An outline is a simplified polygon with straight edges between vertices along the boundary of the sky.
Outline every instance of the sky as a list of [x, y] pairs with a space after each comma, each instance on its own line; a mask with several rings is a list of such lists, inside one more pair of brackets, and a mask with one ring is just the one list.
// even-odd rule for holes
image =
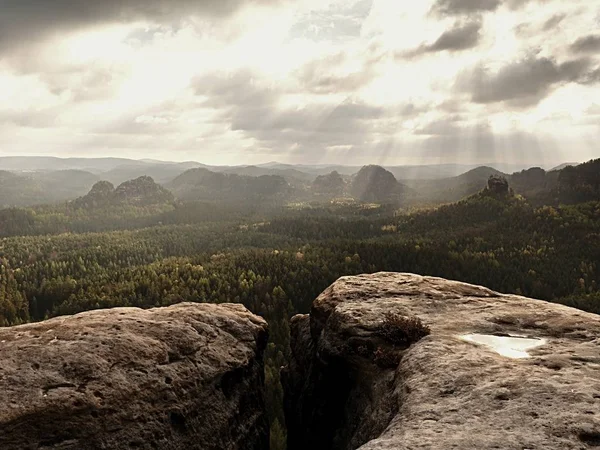
[[89, 157], [112, 156], [180, 161], [193, 160], [208, 164], [254, 164], [272, 161], [307, 164], [360, 164], [517, 163], [536, 165], [584, 161], [600, 155], [600, 0], [141, 0], [0, 0], [0, 155], [41, 155]]

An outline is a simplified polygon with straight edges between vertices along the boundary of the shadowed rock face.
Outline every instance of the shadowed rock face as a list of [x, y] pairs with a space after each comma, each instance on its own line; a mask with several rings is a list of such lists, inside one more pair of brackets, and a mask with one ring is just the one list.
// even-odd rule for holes
[[211, 449], [267, 450], [268, 446], [268, 427], [264, 411], [262, 354], [267, 340], [267, 324], [240, 305], [185, 304], [149, 310], [125, 308], [90, 312], [29, 325], [0, 329], [0, 446], [1, 450], [46, 448], [55, 449]]
[[[295, 317], [292, 322], [292, 361], [283, 373], [290, 450], [383, 449], [535, 449], [554, 450], [599, 448], [600, 441], [600, 317], [562, 306], [516, 296], [498, 294], [486, 288], [434, 278], [405, 274], [381, 273], [341, 279], [325, 291], [314, 303], [310, 315]], [[510, 358], [511, 352], [465, 340], [464, 336], [472, 333], [497, 336], [518, 336], [541, 340], [527, 349], [528, 357]], [[431, 332], [411, 342], [391, 339], [389, 314], [415, 322], [418, 317]]]

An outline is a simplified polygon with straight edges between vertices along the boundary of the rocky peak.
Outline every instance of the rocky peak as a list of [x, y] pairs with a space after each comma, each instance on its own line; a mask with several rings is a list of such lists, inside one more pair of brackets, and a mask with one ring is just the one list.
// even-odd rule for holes
[[493, 175], [489, 177], [487, 185], [487, 190], [492, 194], [500, 196], [504, 196], [509, 194], [509, 184], [506, 178], [502, 176], [497, 176]]
[[354, 197], [362, 201], [371, 202], [386, 202], [393, 201], [399, 193], [401, 186], [392, 173], [380, 166], [374, 165], [364, 166], [355, 176], [351, 188], [351, 192]]
[[74, 201], [73, 204], [78, 207], [90, 208], [99, 207], [115, 206], [127, 204], [143, 206], [173, 202], [174, 196], [167, 189], [156, 183], [150, 176], [143, 176], [136, 179], [127, 181], [121, 184], [115, 189], [112, 183], [105, 181], [97, 182], [92, 188], [88, 194]]
[[118, 186], [115, 192], [115, 199], [119, 202], [145, 205], [150, 204], [156, 204], [172, 202], [175, 199], [169, 191], [158, 184], [150, 176], [143, 176], [136, 179], [125, 182]]
[[344, 192], [345, 182], [342, 176], [336, 170], [326, 175], [321, 175], [317, 177], [314, 181], [312, 186], [314, 191], [319, 194], [341, 195]]
[[600, 444], [600, 359], [598, 355], [600, 320], [598, 316], [559, 305], [512, 295], [503, 295], [482, 287], [442, 279], [408, 274], [381, 273], [339, 279], [314, 302], [310, 314], [293, 317], [291, 329], [291, 362], [283, 372], [289, 449], [337, 450], [434, 449], [592, 449]]

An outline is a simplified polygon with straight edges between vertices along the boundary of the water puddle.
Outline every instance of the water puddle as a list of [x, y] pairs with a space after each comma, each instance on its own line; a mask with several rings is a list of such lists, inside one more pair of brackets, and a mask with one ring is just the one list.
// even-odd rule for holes
[[527, 351], [545, 344], [548, 342], [544, 339], [536, 339], [513, 336], [500, 336], [480, 334], [469, 334], [460, 336], [462, 340], [473, 343], [483, 345], [490, 348], [503, 356], [516, 359], [527, 358], [530, 356]]

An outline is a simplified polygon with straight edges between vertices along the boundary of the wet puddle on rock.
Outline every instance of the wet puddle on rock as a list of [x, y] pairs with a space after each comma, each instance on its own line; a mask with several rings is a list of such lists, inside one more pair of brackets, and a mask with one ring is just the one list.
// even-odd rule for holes
[[544, 339], [537, 339], [514, 336], [500, 336], [480, 334], [468, 334], [459, 336], [462, 340], [485, 346], [495, 351], [499, 354], [506, 357], [518, 359], [527, 358], [530, 356], [527, 351], [545, 344], [548, 342]]

